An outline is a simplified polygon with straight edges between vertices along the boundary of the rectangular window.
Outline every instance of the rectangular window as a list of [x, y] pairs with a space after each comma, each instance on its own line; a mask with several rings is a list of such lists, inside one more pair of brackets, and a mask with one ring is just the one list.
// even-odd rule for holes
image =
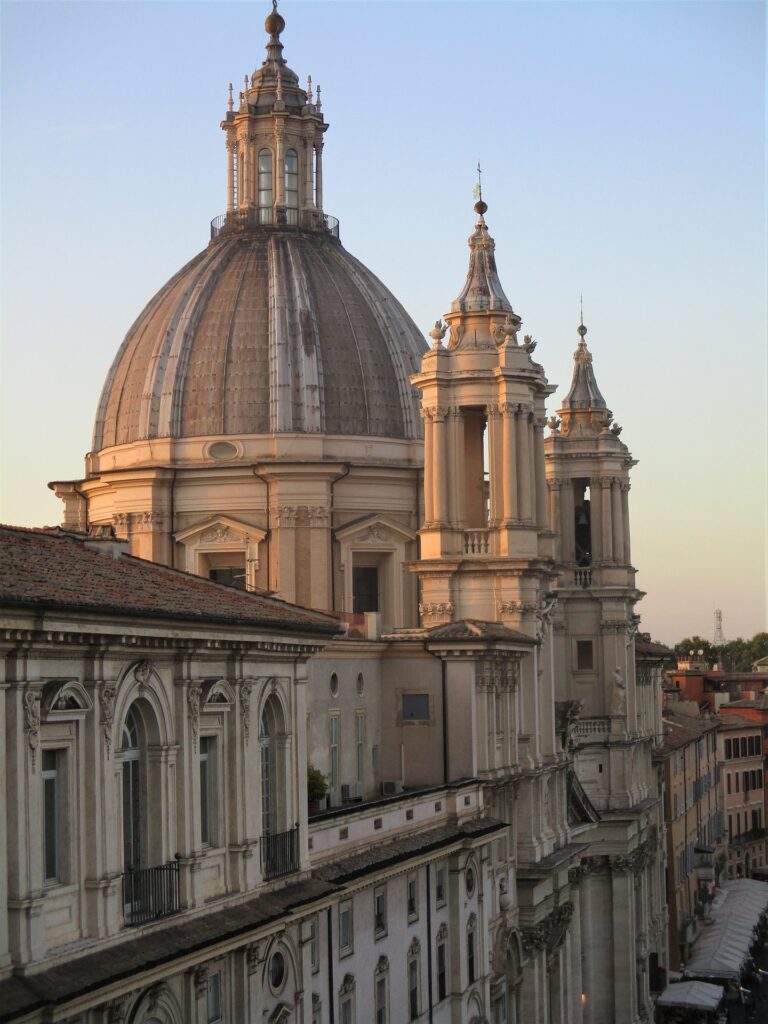
[[207, 1020], [208, 1024], [213, 1024], [221, 1020], [221, 972], [211, 973], [208, 979], [207, 992]]
[[437, 976], [438, 1002], [446, 998], [447, 990], [446, 965], [446, 947], [445, 943], [441, 942], [437, 944]]
[[425, 693], [402, 693], [402, 721], [428, 721], [430, 718], [430, 707], [429, 694]]
[[732, 743], [731, 739], [725, 739], [725, 759], [732, 759]]
[[212, 785], [215, 742], [214, 737], [200, 737], [199, 744], [200, 790], [200, 830], [202, 846], [207, 847], [213, 845], [212, 814]]
[[748, 756], [747, 751], [747, 737], [741, 737], [740, 740], [741, 753], [741, 757], [745, 757]]
[[731, 781], [731, 773], [729, 772], [726, 777], [727, 790], [727, 794], [731, 793], [732, 786]]
[[61, 835], [62, 801], [61, 768], [65, 752], [56, 750], [44, 750], [42, 758], [43, 802], [43, 840], [44, 862], [44, 882], [49, 883], [61, 881]]
[[467, 958], [468, 980], [471, 985], [475, 980], [475, 933], [471, 928], [467, 933]]
[[436, 905], [441, 907], [445, 902], [445, 868], [442, 866], [437, 866], [435, 873], [435, 893]]
[[378, 568], [366, 566], [353, 566], [353, 613], [379, 612], [379, 589]]
[[734, 773], [735, 789], [736, 793], [740, 792], [740, 774], [738, 771]]
[[387, 1012], [387, 979], [385, 975], [377, 977], [375, 985], [375, 1024], [387, 1024], [388, 1017]]
[[340, 955], [346, 955], [352, 952], [353, 948], [353, 905], [350, 900], [340, 904], [338, 913], [339, 929], [339, 951]]
[[578, 671], [591, 671], [594, 669], [593, 644], [592, 640], [576, 640], [576, 658]]
[[311, 921], [309, 927], [310, 960], [312, 973], [316, 973], [319, 968], [318, 930], [318, 919], [315, 915]]
[[384, 886], [374, 889], [374, 931], [377, 938], [387, 933], [387, 917], [386, 890]]
[[349, 995], [340, 1000], [340, 1017], [339, 1015], [340, 1024], [353, 1024], [352, 999]]
[[339, 785], [339, 719], [338, 715], [331, 715], [329, 719], [329, 762], [330, 766], [329, 783], [329, 789], [331, 794], [338, 797]]
[[358, 785], [358, 794], [361, 798], [363, 794], [364, 771], [365, 765], [365, 749], [366, 717], [365, 712], [356, 712], [356, 778]]
[[418, 918], [418, 876], [415, 874], [408, 876], [407, 883], [407, 911], [409, 921]]
[[412, 1021], [417, 1019], [419, 1015], [419, 990], [418, 967], [418, 960], [411, 959], [408, 964], [408, 981], [409, 1003], [409, 1019]]

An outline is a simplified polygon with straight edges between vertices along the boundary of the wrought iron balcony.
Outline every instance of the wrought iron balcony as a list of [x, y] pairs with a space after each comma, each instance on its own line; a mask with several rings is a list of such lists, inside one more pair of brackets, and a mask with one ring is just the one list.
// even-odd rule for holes
[[261, 228], [276, 228], [280, 230], [289, 230], [330, 234], [334, 239], [339, 239], [339, 220], [314, 209], [299, 209], [284, 207], [275, 208], [271, 207], [249, 207], [232, 210], [211, 220], [211, 241], [222, 235], [238, 234]]
[[263, 835], [260, 840], [261, 862], [261, 871], [265, 880], [277, 878], [297, 871], [299, 867], [299, 830], [298, 825], [292, 829], [279, 833]]
[[135, 926], [177, 913], [180, 909], [179, 884], [179, 863], [178, 858], [168, 863], [144, 869], [130, 869], [123, 874], [123, 899], [125, 922], [126, 926]]

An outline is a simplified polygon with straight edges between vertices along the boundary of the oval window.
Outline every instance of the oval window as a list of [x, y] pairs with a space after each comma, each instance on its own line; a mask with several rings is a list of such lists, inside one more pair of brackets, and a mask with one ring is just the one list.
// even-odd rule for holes
[[269, 971], [270, 985], [274, 991], [278, 991], [282, 988], [286, 973], [284, 956], [279, 952], [275, 952], [271, 958]]
[[339, 692], [339, 682], [337, 674], [333, 673], [330, 678], [330, 692], [332, 697], [337, 697]]
[[364, 692], [364, 678], [362, 673], [358, 673], [356, 684], [356, 689], [358, 696], [362, 696]]
[[472, 866], [468, 866], [466, 870], [466, 874], [465, 878], [467, 895], [470, 897], [473, 895], [475, 887], [475, 874]]
[[217, 460], [229, 460], [238, 457], [238, 450], [237, 446], [230, 442], [224, 441], [215, 442], [208, 447], [208, 456]]

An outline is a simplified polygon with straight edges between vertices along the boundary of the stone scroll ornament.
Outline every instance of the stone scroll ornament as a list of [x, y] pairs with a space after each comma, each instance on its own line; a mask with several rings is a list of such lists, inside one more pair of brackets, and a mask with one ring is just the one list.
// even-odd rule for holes
[[116, 690], [114, 686], [104, 686], [99, 693], [99, 699], [102, 722], [102, 731], [107, 759], [111, 756], [112, 736]]
[[24, 728], [30, 753], [33, 772], [35, 770], [37, 753], [39, 746], [39, 738], [41, 715], [41, 700], [42, 692], [38, 687], [25, 689], [23, 697], [24, 719]]
[[240, 683], [239, 696], [239, 701], [245, 744], [248, 745], [250, 734], [250, 702], [251, 698], [252, 684], [246, 680]]
[[193, 742], [194, 747], [197, 748], [199, 732], [199, 723], [202, 689], [200, 685], [193, 684], [188, 687], [187, 700], [189, 717], [192, 730]]

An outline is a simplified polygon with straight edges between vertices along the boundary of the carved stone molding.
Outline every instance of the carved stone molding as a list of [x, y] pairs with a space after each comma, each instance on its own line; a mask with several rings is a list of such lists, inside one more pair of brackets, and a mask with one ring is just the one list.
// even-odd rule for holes
[[350, 973], [345, 974], [339, 990], [339, 995], [343, 996], [354, 992], [356, 985], [354, 976]]
[[99, 690], [99, 702], [101, 714], [102, 726], [102, 732], [107, 759], [111, 756], [112, 734], [116, 690], [114, 686], [106, 685]]
[[364, 542], [369, 542], [373, 541], [380, 542], [391, 542], [392, 538], [391, 532], [385, 527], [379, 524], [375, 524], [358, 534], [356, 540]]
[[146, 660], [142, 660], [134, 667], [133, 674], [136, 681], [138, 683], [140, 696], [144, 695], [145, 690], [152, 668], [150, 661]]
[[30, 754], [33, 773], [35, 771], [37, 754], [39, 746], [39, 738], [41, 715], [41, 707], [42, 689], [35, 687], [28, 687], [23, 693], [24, 729]]
[[121, 1024], [125, 1021], [128, 1005], [128, 1001], [126, 997], [118, 1000], [111, 1001], [107, 1006], [107, 1024]]
[[498, 602], [498, 610], [500, 614], [523, 614], [537, 611], [539, 607], [538, 602], [527, 602], [511, 600], [506, 602], [502, 600]]
[[193, 972], [193, 982], [196, 996], [201, 999], [207, 995], [208, 987], [208, 982], [209, 972], [207, 967], [203, 966], [198, 966]]
[[152, 986], [147, 993], [147, 1003], [149, 1012], [153, 1013], [157, 1010], [160, 1000], [169, 990], [168, 985], [161, 981]]
[[421, 945], [420, 941], [417, 936], [414, 936], [408, 948], [408, 956], [413, 957], [419, 955], [421, 949]]
[[249, 741], [250, 731], [250, 701], [252, 688], [252, 684], [248, 681], [241, 681], [239, 691], [239, 703], [245, 743], [247, 745]]
[[188, 710], [189, 718], [192, 730], [193, 742], [194, 747], [197, 748], [199, 732], [199, 724], [202, 689], [200, 685], [193, 683], [188, 687], [187, 698]]
[[424, 617], [440, 616], [453, 614], [453, 602], [448, 601], [446, 602], [428, 602], [419, 604], [419, 613]]
[[262, 951], [260, 943], [253, 943], [246, 948], [246, 956], [248, 969], [249, 973], [253, 973], [262, 961]]
[[238, 535], [227, 525], [221, 524], [210, 528], [202, 533], [200, 540], [206, 543], [228, 543], [241, 541], [243, 535]]
[[296, 521], [299, 511], [298, 506], [290, 506], [284, 505], [271, 509], [271, 514], [276, 526], [286, 528], [291, 528], [296, 526]]
[[389, 959], [386, 955], [382, 955], [378, 958], [377, 965], [375, 971], [376, 974], [379, 975], [386, 973], [389, 969]]
[[307, 509], [310, 527], [324, 528], [328, 526], [330, 522], [330, 509], [325, 506], [314, 506]]
[[563, 941], [574, 912], [574, 902], [568, 901], [555, 909], [541, 921], [534, 926], [522, 929], [522, 942], [524, 953], [528, 955], [535, 950], [546, 950], [548, 956], [557, 950]]
[[166, 517], [164, 512], [155, 510], [147, 510], [145, 511], [128, 513], [124, 512], [114, 513], [112, 517], [113, 526], [124, 532], [128, 529], [132, 532], [149, 532], [162, 529], [165, 524]]

